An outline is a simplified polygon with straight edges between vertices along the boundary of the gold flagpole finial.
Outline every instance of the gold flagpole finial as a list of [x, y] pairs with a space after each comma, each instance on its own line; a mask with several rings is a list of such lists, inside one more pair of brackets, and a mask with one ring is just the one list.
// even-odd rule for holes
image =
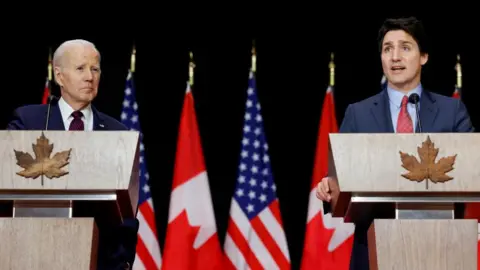
[[195, 65], [193, 59], [193, 52], [190, 52], [189, 55], [190, 55], [189, 72], [189, 83], [191, 87], [194, 83], [194, 71]]
[[329, 62], [330, 76], [330, 86], [334, 86], [335, 80], [335, 69], [334, 58], [334, 54], [332, 51], [331, 55], [330, 64]]
[[48, 66], [47, 70], [48, 68], [48, 80], [51, 81], [52, 79], [52, 51], [50, 46], [49, 51]]
[[457, 73], [457, 88], [462, 88], [462, 73], [460, 61], [460, 56], [461, 55], [457, 54], [457, 61], [455, 69], [456, 69]]
[[252, 54], [251, 59], [251, 68], [252, 72], [256, 72], [256, 52], [255, 41], [254, 39], [252, 43], [252, 47], [251, 54]]
[[131, 57], [131, 65], [130, 70], [133, 74], [135, 72], [136, 62], [136, 49], [134, 44], [133, 47]]

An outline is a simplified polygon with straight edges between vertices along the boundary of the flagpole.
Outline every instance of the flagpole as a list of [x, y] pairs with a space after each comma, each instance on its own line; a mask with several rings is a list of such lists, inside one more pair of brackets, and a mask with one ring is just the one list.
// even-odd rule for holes
[[134, 44], [133, 47], [131, 55], [131, 65], [130, 69], [131, 73], [134, 73], [135, 72], [136, 58], [136, 49]]
[[47, 66], [48, 72], [48, 81], [51, 82], [52, 78], [52, 50], [50, 46], [49, 50], [48, 67]]
[[254, 74], [256, 71], [256, 53], [255, 40], [252, 41], [252, 46], [251, 55], [252, 53], [251, 60], [251, 70]]
[[462, 73], [460, 61], [460, 56], [461, 55], [457, 54], [457, 61], [456, 65], [457, 77], [457, 88], [460, 89], [462, 88]]
[[330, 76], [330, 81], [329, 85], [333, 87], [335, 83], [335, 69], [334, 58], [334, 54], [332, 51], [331, 55], [330, 64], [329, 62]]
[[189, 70], [189, 82], [190, 86], [193, 86], [194, 82], [194, 71], [195, 65], [193, 59], [193, 53], [191, 50], [189, 54], [190, 55]]

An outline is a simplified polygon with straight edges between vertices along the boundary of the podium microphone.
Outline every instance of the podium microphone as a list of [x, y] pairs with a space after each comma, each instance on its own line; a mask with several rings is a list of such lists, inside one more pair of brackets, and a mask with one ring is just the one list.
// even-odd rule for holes
[[420, 98], [418, 94], [414, 93], [409, 96], [409, 102], [414, 104], [415, 106], [416, 114], [418, 125], [418, 132], [422, 133], [422, 129], [419, 114], [419, 110], [418, 106]]
[[45, 130], [48, 130], [49, 119], [50, 117], [51, 105], [52, 101], [56, 98], [54, 95], [49, 95], [48, 99], [48, 103], [47, 114], [46, 119]]

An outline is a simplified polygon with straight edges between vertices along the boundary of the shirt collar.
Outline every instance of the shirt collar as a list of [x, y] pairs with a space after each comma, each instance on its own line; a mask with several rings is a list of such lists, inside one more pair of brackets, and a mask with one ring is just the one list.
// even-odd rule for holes
[[[72, 107], [61, 97], [58, 102], [60, 110], [62, 115], [62, 119], [65, 121], [66, 121], [71, 117], [73, 117], [71, 115], [74, 111]], [[90, 119], [90, 117], [92, 113], [91, 104], [90, 104], [81, 110], [82, 114], [83, 112], [83, 118], [86, 119]]]
[[419, 85], [410, 91], [406, 94], [403, 93], [399, 91], [393, 89], [387, 86], [387, 90], [390, 101], [391, 102], [396, 106], [399, 107], [401, 106], [401, 103], [404, 96], [407, 95], [408, 97], [412, 94], [415, 93], [419, 95], [420, 98], [422, 93], [423, 88], [421, 84], [419, 84]]

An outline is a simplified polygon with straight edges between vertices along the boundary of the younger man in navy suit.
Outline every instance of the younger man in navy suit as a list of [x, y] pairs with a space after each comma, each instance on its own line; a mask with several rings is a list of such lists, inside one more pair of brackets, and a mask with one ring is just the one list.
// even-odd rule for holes
[[[414, 18], [404, 18], [402, 19], [389, 19], [385, 21], [379, 32], [379, 47], [383, 71], [388, 81], [387, 87], [380, 93], [361, 101], [348, 106], [339, 132], [346, 133], [380, 133], [387, 132], [410, 133], [419, 131], [416, 115], [415, 106], [408, 102], [408, 97], [414, 93], [420, 95], [419, 114], [422, 132], [470, 132], [474, 131], [468, 112], [461, 100], [436, 94], [423, 88], [421, 82], [421, 70], [428, 60], [428, 49], [422, 23]], [[362, 217], [362, 221], [356, 223], [350, 269], [361, 270], [369, 269], [367, 237], [367, 231], [373, 219], [382, 217], [387, 209], [375, 208]], [[324, 177], [317, 187], [317, 197], [323, 201], [325, 205], [338, 198], [339, 193], [337, 180], [331, 177]]]
[[[87, 131], [98, 130], [128, 130], [125, 126], [115, 119], [97, 110], [91, 103], [97, 95], [101, 71], [100, 66], [100, 54], [93, 43], [83, 40], [72, 40], [62, 43], [53, 55], [53, 66], [55, 81], [60, 87], [61, 93], [61, 99], [52, 101], [50, 115], [48, 119], [48, 130], [83, 130]], [[100, 234], [98, 254], [98, 269], [130, 269], [135, 257], [138, 226], [138, 219], [124, 221], [122, 225], [116, 228], [110, 228], [100, 229]], [[29, 105], [18, 108], [14, 111], [13, 118], [8, 125], [7, 130], [44, 130], [47, 122], [47, 105], [41, 105]]]

